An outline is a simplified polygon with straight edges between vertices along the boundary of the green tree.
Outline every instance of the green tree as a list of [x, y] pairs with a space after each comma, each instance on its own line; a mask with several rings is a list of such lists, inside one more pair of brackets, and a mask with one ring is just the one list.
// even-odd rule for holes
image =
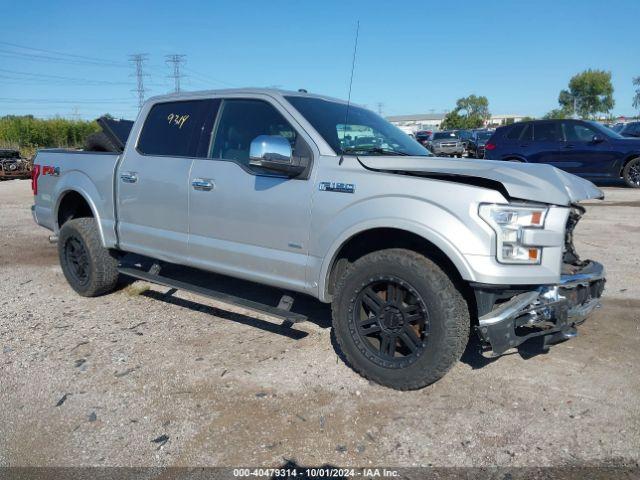
[[636, 86], [635, 94], [633, 100], [633, 107], [640, 110], [640, 76], [633, 78], [632, 82], [634, 86]]
[[463, 113], [467, 117], [478, 117], [483, 120], [488, 120], [490, 116], [488, 105], [489, 105], [487, 97], [483, 96], [477, 96], [474, 94], [458, 99], [456, 103], [456, 109], [458, 113]]
[[472, 95], [458, 99], [456, 103], [456, 108], [446, 115], [441, 125], [442, 129], [470, 129], [482, 127], [483, 125], [490, 117], [487, 98], [483, 96], [478, 96]]
[[596, 117], [599, 113], [608, 114], [613, 108], [615, 103], [613, 97], [613, 87], [611, 81], [611, 73], [603, 70], [595, 70], [589, 69], [572, 77], [569, 83], [569, 88], [561, 91], [558, 98], [560, 108], [548, 113], [560, 114], [566, 116], [570, 116], [576, 114], [582, 118], [591, 118]]
[[471, 129], [483, 127], [483, 119], [478, 116], [464, 116], [459, 114], [457, 110], [454, 110], [446, 115], [441, 124], [440, 128], [446, 130]]
[[563, 108], [558, 108], [552, 110], [543, 116], [543, 119], [561, 119], [570, 118], [572, 114], [572, 113], [568, 111]]

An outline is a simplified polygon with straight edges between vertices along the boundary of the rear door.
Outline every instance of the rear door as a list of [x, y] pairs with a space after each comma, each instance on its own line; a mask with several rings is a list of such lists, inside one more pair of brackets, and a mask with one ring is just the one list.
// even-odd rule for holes
[[224, 99], [219, 112], [208, 159], [201, 158], [194, 160], [191, 176], [189, 225], [190, 233], [189, 247], [191, 263], [196, 266], [247, 279], [295, 290], [304, 290], [306, 286], [305, 272], [307, 262], [311, 204], [313, 185], [309, 174], [296, 178], [289, 178], [260, 170], [249, 164], [249, 150], [251, 141], [259, 135], [280, 135], [290, 140], [294, 155], [313, 158], [311, 140], [284, 108], [267, 96], [257, 98], [232, 98]]
[[[140, 131], [133, 131], [121, 164], [116, 175], [116, 189], [119, 245], [121, 249], [173, 262], [183, 263], [188, 254], [188, 207], [190, 186], [189, 175], [193, 159], [206, 154], [217, 104], [215, 100], [187, 100], [159, 103], [147, 108], [146, 119]], [[141, 118], [146, 114], [142, 111]]]
[[529, 162], [550, 164], [562, 168], [561, 164], [565, 161], [564, 154], [564, 144], [559, 121], [542, 121], [529, 124], [533, 127], [533, 140], [528, 148], [527, 159]]

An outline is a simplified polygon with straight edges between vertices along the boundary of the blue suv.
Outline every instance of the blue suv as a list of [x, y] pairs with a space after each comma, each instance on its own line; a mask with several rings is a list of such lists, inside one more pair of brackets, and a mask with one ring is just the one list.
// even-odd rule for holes
[[521, 122], [498, 128], [486, 144], [484, 158], [488, 159], [550, 164], [568, 172], [590, 179], [603, 179], [622, 178], [631, 187], [640, 188], [640, 139], [623, 137], [612, 130], [595, 122], [579, 120], [542, 120], [536, 121]]

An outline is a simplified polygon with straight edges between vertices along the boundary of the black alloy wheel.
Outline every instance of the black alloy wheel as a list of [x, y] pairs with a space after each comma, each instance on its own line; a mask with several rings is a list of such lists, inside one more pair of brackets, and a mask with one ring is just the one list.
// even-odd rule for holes
[[429, 331], [429, 313], [424, 301], [413, 287], [397, 277], [389, 276], [375, 281], [364, 287], [356, 298], [356, 307], [353, 312], [357, 333], [360, 339], [359, 348], [363, 354], [376, 364], [389, 368], [403, 368], [415, 362], [424, 352], [427, 347]]

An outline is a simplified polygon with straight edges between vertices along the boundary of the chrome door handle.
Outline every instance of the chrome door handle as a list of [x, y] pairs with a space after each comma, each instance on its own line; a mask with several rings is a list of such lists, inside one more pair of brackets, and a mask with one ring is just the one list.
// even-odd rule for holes
[[121, 181], [125, 182], [126, 183], [136, 183], [138, 179], [138, 178], [135, 172], [122, 172], [120, 175]]
[[214, 185], [212, 181], [204, 179], [198, 178], [194, 178], [191, 183], [193, 187], [195, 190], [204, 191], [209, 191], [213, 189]]

